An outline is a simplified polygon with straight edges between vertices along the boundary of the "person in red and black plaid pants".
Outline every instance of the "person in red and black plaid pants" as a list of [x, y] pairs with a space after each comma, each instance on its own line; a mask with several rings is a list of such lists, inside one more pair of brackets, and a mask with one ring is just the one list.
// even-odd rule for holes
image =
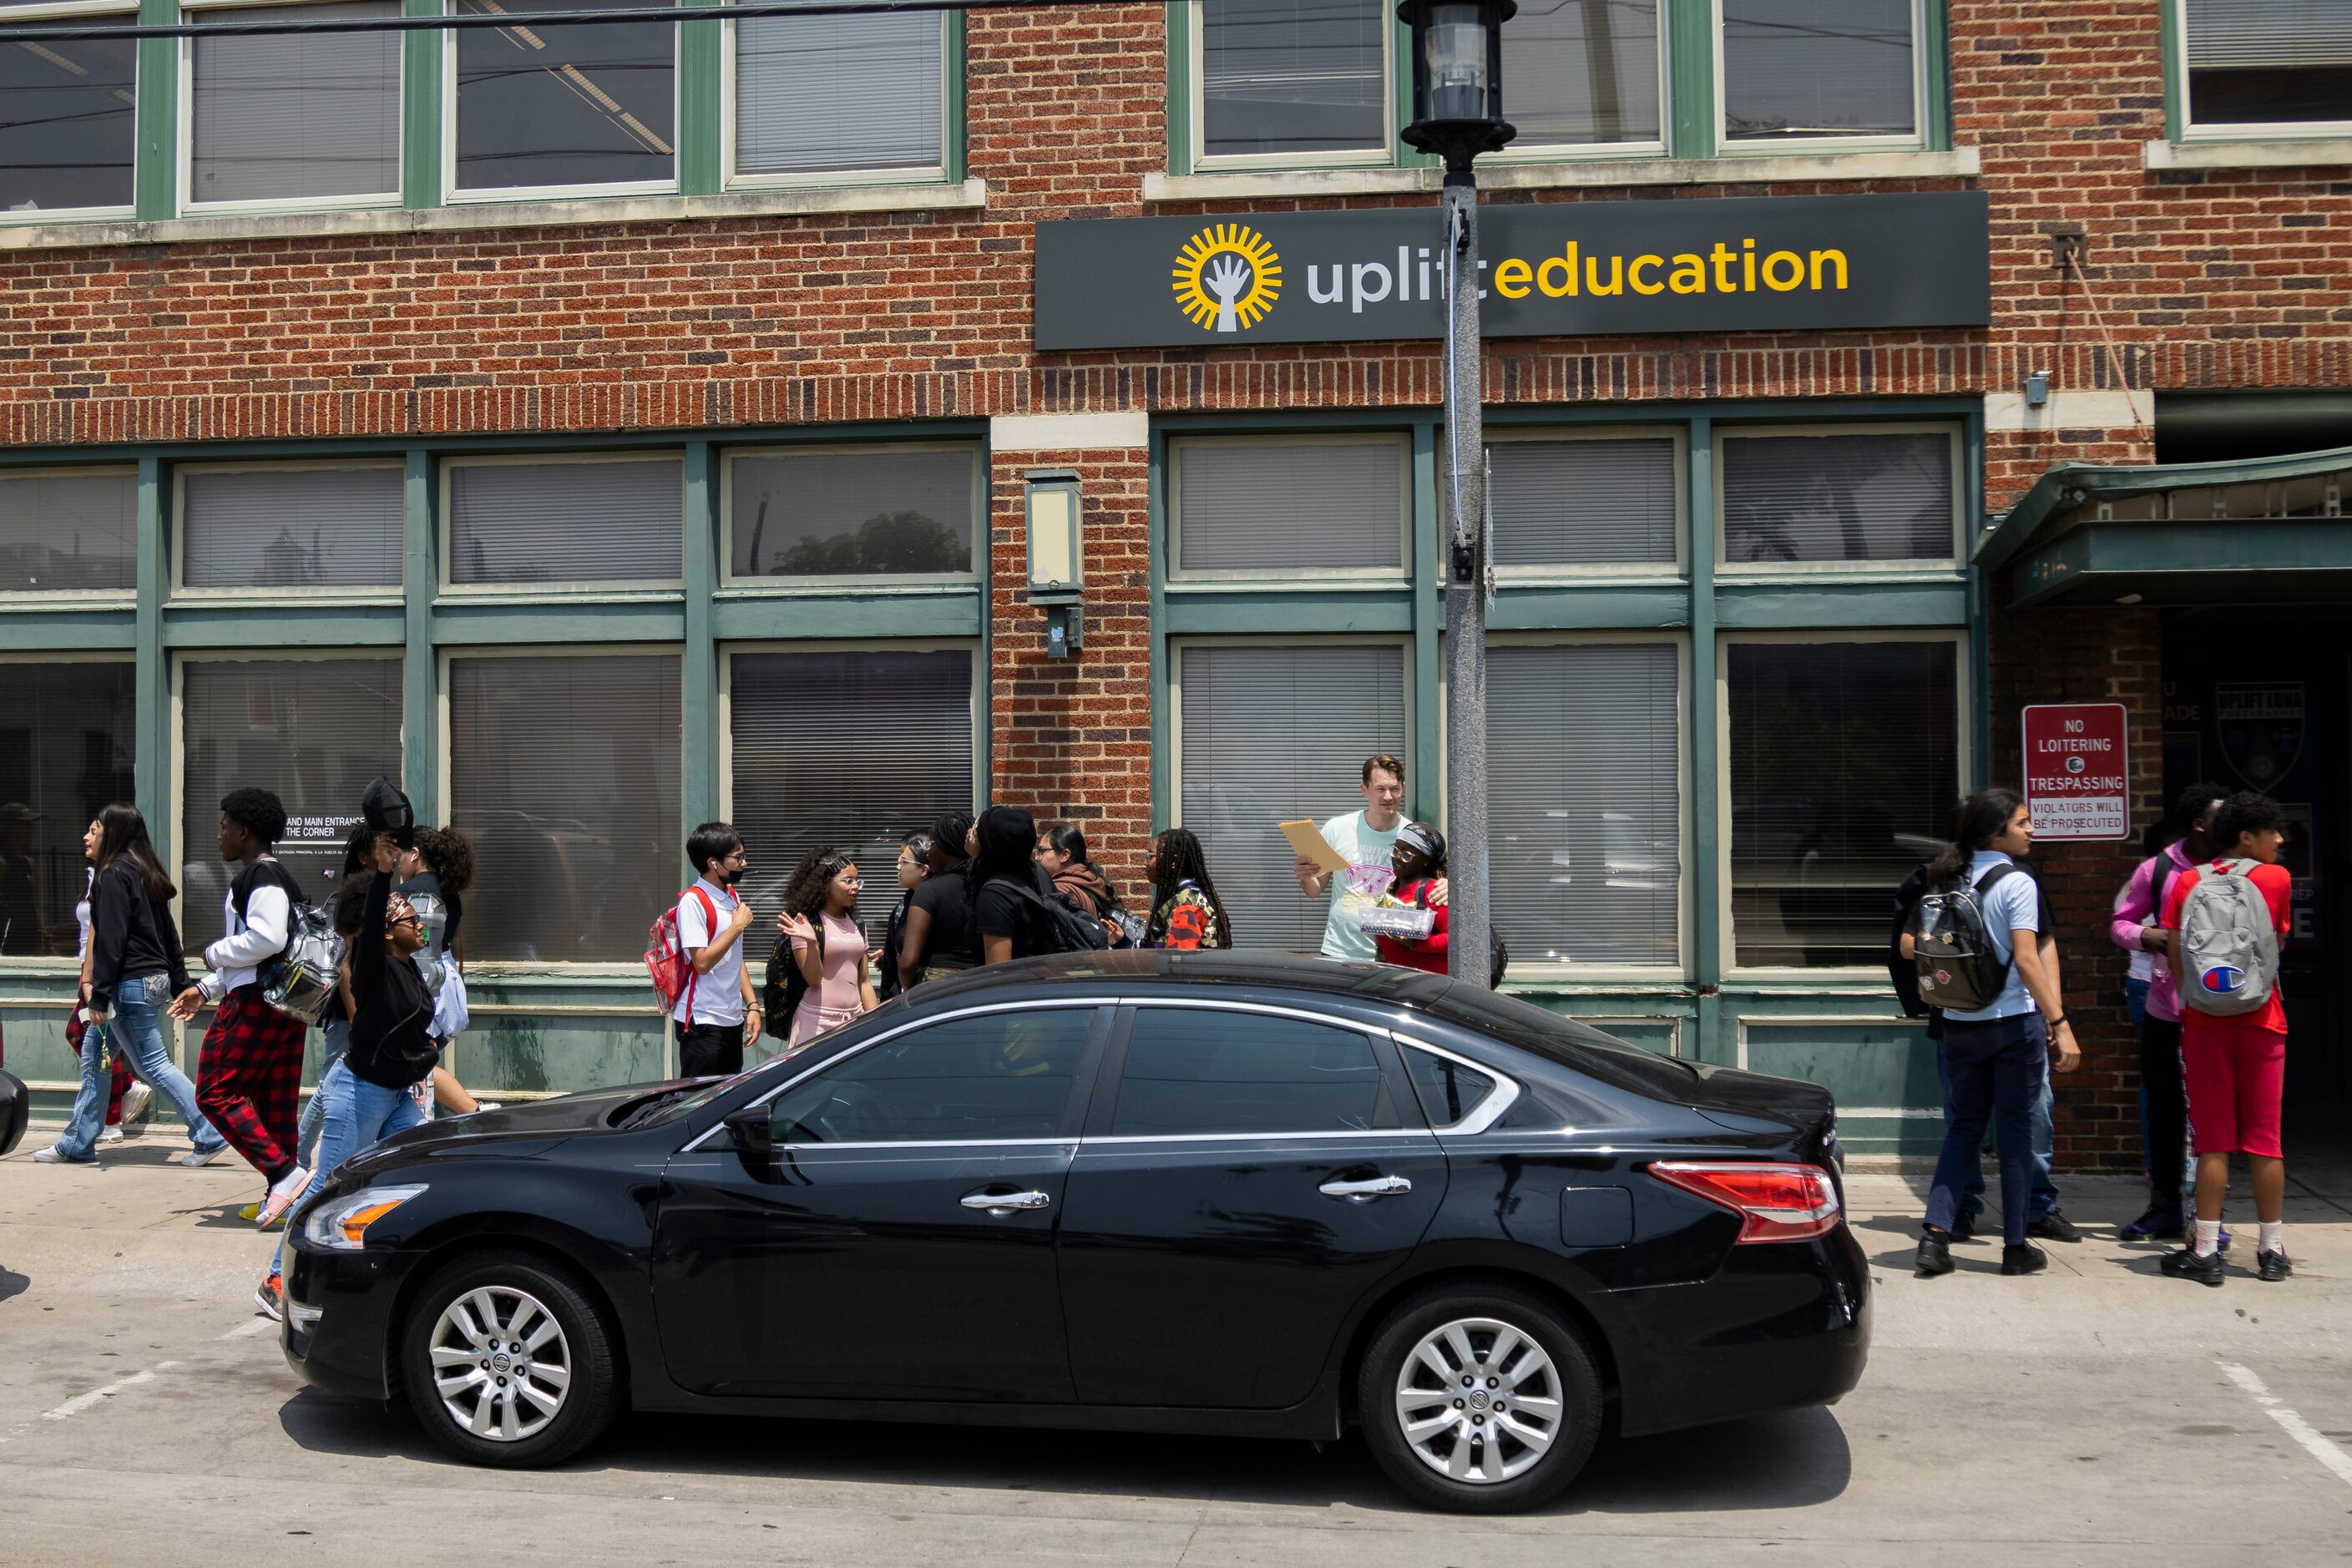
[[202, 1043], [196, 1088], [197, 1105], [234, 1148], [276, 1189], [298, 1191], [306, 1178], [297, 1158], [297, 1115], [306, 1025], [263, 1001], [257, 968], [287, 945], [296, 886], [270, 851], [287, 825], [279, 797], [266, 790], [242, 787], [223, 799], [216, 843], [223, 860], [244, 865], [224, 902], [227, 934], [205, 949], [206, 977], [174, 999], [171, 1016], [184, 1021], [206, 1000], [219, 1005]]

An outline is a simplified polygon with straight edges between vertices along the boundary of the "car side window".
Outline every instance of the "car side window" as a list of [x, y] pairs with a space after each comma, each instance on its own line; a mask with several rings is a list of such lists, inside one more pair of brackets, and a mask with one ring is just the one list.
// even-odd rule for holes
[[950, 1019], [887, 1039], [785, 1090], [772, 1104], [771, 1127], [778, 1145], [1034, 1139], [1056, 1136], [1097, 1011], [1080, 1007], [999, 1011]]
[[1367, 1131], [1397, 1124], [1371, 1043], [1355, 1030], [1276, 1015], [1174, 1007], [1146, 1007], [1136, 1013], [1129, 1037], [1111, 1134], [1131, 1136]]
[[1494, 1076], [1429, 1051], [1407, 1046], [1403, 1052], [1409, 1076], [1431, 1126], [1438, 1128], [1453, 1127], [1473, 1114], [1496, 1090], [1497, 1080]]

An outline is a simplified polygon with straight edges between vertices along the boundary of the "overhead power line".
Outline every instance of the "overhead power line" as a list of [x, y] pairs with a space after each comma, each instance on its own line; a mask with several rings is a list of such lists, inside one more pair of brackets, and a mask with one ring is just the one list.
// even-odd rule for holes
[[515, 10], [436, 16], [301, 17], [295, 6], [276, 17], [154, 25], [99, 20], [62, 19], [11, 24], [0, 9], [0, 42], [55, 42], [352, 33], [431, 31], [659, 23], [670, 25], [752, 17], [852, 16], [980, 10], [1137, 8], [1134, 0], [747, 0], [743, 3], [704, 6], [649, 5], [565, 11]]

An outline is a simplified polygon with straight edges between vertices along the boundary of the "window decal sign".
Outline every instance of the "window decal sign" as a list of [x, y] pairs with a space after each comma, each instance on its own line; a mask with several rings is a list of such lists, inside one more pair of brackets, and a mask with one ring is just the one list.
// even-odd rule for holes
[[[1990, 320], [1988, 201], [1979, 191], [1834, 196], [1511, 204], [1481, 211], [1482, 331], [1497, 337], [1986, 325]], [[1440, 338], [1445, 329], [1446, 271], [1440, 212], [1433, 201], [1407, 206], [1181, 217], [1046, 221], [1036, 225], [1034, 330], [1039, 351]]]
[[2131, 836], [2126, 709], [2124, 704], [2032, 704], [2022, 710], [2025, 795], [2039, 840], [2113, 840]]

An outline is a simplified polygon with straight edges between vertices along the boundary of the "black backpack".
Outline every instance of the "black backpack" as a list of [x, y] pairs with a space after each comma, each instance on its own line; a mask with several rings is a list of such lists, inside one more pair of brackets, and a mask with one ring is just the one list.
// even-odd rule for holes
[[[761, 989], [761, 1003], [768, 1029], [789, 1036], [792, 1017], [810, 985], [793, 954], [790, 936], [780, 935], [768, 959]], [[822, 973], [824, 947], [824, 931], [821, 918], [811, 922]]]
[[1887, 940], [1887, 967], [1891, 983], [1906, 1018], [1927, 1017], [1934, 1012], [1922, 998], [1916, 964], [1901, 952], [1900, 939], [1908, 928], [1913, 912], [1927, 889], [1927, 862], [1923, 862], [1907, 875], [1893, 896], [1893, 921]]
[[1057, 891], [1049, 897], [1034, 887], [1007, 878], [1007, 884], [1046, 917], [1039, 923], [1047, 944], [1045, 952], [1062, 952], [1104, 951], [1111, 948], [1111, 935], [1103, 920], [1087, 912], [1067, 895]]
[[1972, 882], [1962, 877], [1930, 887], [1921, 894], [1905, 926], [1914, 939], [1913, 965], [1920, 998], [1927, 1005], [1949, 1011], [1973, 1011], [1991, 1005], [2005, 988], [2014, 954], [2002, 958], [1994, 942], [1983, 910], [1984, 895], [2009, 875], [2022, 872], [2011, 862], [1991, 868]]

